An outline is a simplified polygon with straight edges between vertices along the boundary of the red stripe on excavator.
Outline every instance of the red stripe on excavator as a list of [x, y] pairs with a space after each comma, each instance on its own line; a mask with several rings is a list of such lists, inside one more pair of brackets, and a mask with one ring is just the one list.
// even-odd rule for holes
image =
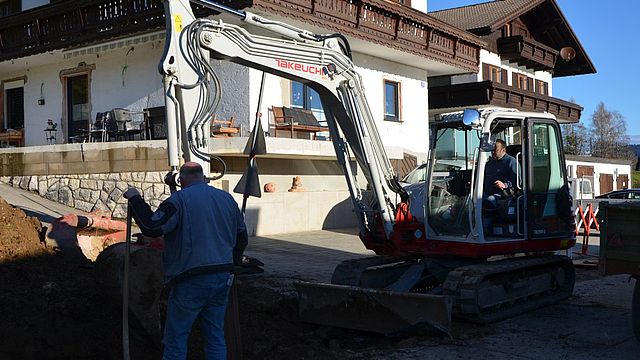
[[473, 243], [449, 241], [437, 240], [417, 240], [411, 243], [405, 243], [399, 244], [398, 240], [395, 245], [388, 242], [382, 244], [371, 237], [360, 236], [366, 248], [372, 250], [380, 255], [400, 256], [410, 254], [419, 254], [427, 256], [457, 256], [469, 258], [484, 258], [499, 255], [503, 255], [524, 252], [532, 252], [566, 250], [574, 246], [576, 242], [575, 238], [563, 238], [513, 241], [496, 243]]

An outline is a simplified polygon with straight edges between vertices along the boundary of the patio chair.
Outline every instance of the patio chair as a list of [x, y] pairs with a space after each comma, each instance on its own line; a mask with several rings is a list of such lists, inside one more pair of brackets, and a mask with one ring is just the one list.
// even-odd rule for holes
[[115, 124], [117, 129], [115, 135], [117, 141], [120, 137], [126, 140], [132, 140], [134, 135], [139, 135], [141, 140], [145, 131], [144, 125], [144, 121], [134, 121], [132, 115], [137, 114], [142, 114], [145, 112], [133, 112], [127, 109], [121, 108], [115, 108], [111, 110], [111, 115]]

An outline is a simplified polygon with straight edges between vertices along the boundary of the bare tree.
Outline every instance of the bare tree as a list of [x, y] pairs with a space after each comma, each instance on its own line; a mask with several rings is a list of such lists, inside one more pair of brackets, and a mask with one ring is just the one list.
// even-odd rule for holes
[[593, 156], [607, 158], [623, 158], [626, 154], [622, 154], [623, 147], [628, 147], [629, 139], [627, 135], [626, 124], [624, 117], [619, 112], [607, 109], [604, 103], [600, 102], [597, 106], [591, 118], [592, 141], [591, 154]]
[[561, 129], [563, 136], [564, 150], [566, 154], [577, 155], [584, 155], [588, 153], [590, 136], [589, 131], [582, 123], [574, 123], [572, 124], [567, 124], [561, 125]]

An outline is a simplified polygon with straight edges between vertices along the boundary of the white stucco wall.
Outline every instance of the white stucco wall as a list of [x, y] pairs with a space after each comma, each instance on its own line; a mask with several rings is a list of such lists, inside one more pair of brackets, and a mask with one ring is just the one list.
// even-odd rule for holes
[[[427, 75], [426, 71], [417, 69], [365, 55], [354, 53], [354, 61], [356, 65], [356, 70], [362, 77], [366, 95], [369, 105], [384, 144], [388, 147], [399, 147], [407, 150], [423, 158], [428, 150], [428, 105]], [[267, 74], [261, 109], [263, 129], [267, 132], [270, 113], [269, 109], [274, 106], [290, 106], [290, 80]], [[384, 121], [384, 78], [401, 83], [401, 122]], [[250, 89], [237, 90], [237, 94], [244, 99], [248, 91], [250, 101], [248, 106], [241, 104], [250, 117], [247, 123], [252, 128], [258, 101], [262, 72], [252, 69], [249, 71], [250, 83]], [[240, 86], [239, 74], [228, 79], [235, 82], [234, 86]], [[238, 100], [234, 92], [233, 98], [227, 99], [231, 102]]]
[[[46, 144], [44, 130], [47, 119], [52, 119], [59, 124], [58, 143], [63, 143], [66, 132], [62, 119], [63, 93], [60, 71], [77, 67], [82, 62], [95, 67], [91, 74], [90, 90], [91, 96], [91, 118], [95, 119], [96, 113], [120, 107], [136, 111], [164, 105], [161, 78], [157, 70], [157, 63], [161, 56], [164, 44], [162, 40], [156, 40], [129, 47], [125, 47], [97, 54], [77, 56], [54, 64], [30, 68], [10, 74], [3, 74], [4, 78], [27, 76], [25, 84], [25, 142], [27, 146]], [[403, 148], [423, 158], [428, 148], [428, 92], [426, 71], [365, 55], [354, 53], [355, 68], [362, 77], [370, 108], [385, 146]], [[222, 118], [234, 117], [236, 126], [242, 125], [244, 135], [249, 132], [253, 124], [260, 88], [261, 72], [224, 61], [213, 61], [213, 65], [222, 85], [222, 98], [216, 113]], [[264, 130], [268, 130], [269, 108], [273, 106], [290, 105], [290, 81], [268, 74], [261, 111]], [[384, 121], [384, 79], [400, 82], [400, 104], [401, 122]], [[38, 105], [41, 85], [45, 105]]]
[[[393, 146], [401, 147], [418, 154], [426, 154], [428, 147], [428, 97], [427, 72], [422, 70], [365, 55], [354, 53], [354, 60], [357, 72], [362, 76], [363, 84], [368, 102], [384, 145], [388, 147]], [[384, 79], [400, 82], [400, 114], [401, 122], [384, 121]]]
[[417, 10], [419, 10], [425, 13], [427, 13], [428, 5], [427, 7], [428, 1], [426, 0], [412, 0], [411, 3], [411, 7]]
[[[76, 68], [81, 61], [89, 65], [95, 65], [95, 69], [91, 73], [90, 89], [91, 97], [91, 118], [95, 119], [96, 113], [119, 107], [139, 111], [145, 108], [164, 105], [161, 78], [157, 69], [157, 62], [162, 53], [163, 47], [162, 40], [134, 46], [134, 50], [126, 54], [130, 47], [120, 49], [105, 53], [74, 57], [55, 64], [30, 68], [11, 74], [2, 74], [7, 78], [23, 76], [27, 77], [24, 88], [25, 145], [29, 146], [46, 144], [44, 130], [48, 118], [59, 124], [58, 143], [63, 143], [66, 130], [62, 121], [63, 87], [60, 78], [60, 70]], [[37, 105], [41, 95], [41, 89], [45, 105]]]
[[613, 190], [618, 190], [617, 185], [617, 175], [626, 175], [629, 180], [629, 187], [631, 184], [631, 166], [627, 164], [616, 164], [597, 162], [592, 162], [572, 160], [567, 159], [566, 162], [567, 168], [572, 171], [567, 173], [569, 178], [575, 178], [576, 174], [577, 166], [593, 166], [594, 172], [593, 179], [594, 181], [593, 186], [594, 196], [600, 195], [600, 174], [609, 174], [613, 175]]

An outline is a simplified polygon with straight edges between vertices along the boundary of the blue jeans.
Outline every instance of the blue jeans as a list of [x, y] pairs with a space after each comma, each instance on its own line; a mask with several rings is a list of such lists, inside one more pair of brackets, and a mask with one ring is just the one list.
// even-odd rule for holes
[[200, 316], [204, 338], [206, 359], [226, 360], [226, 347], [224, 333], [224, 320], [230, 287], [232, 280], [229, 273], [217, 273], [194, 276], [187, 278], [172, 286], [169, 297], [163, 342], [164, 346], [163, 360], [178, 359], [182, 360], [187, 358], [187, 348], [189, 335], [193, 324], [197, 317]]

